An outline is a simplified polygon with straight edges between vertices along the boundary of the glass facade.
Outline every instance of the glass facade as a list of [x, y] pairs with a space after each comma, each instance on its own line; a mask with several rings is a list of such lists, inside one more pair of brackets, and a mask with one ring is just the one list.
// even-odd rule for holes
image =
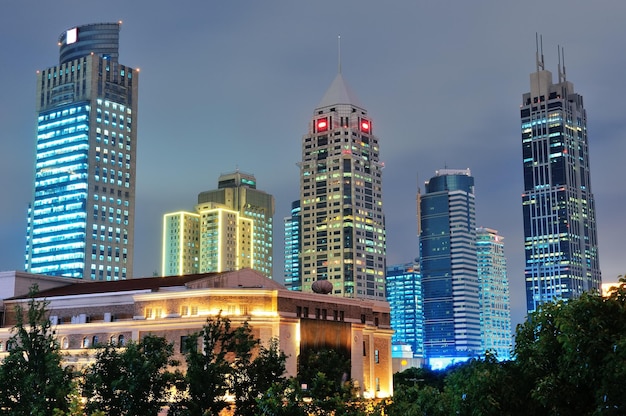
[[591, 189], [586, 112], [583, 105], [583, 97], [575, 92], [573, 84], [565, 79], [565, 74], [559, 70], [559, 83], [553, 84], [551, 72], [544, 70], [542, 61], [537, 63], [537, 72], [531, 74], [531, 92], [524, 94], [520, 110], [524, 184], [522, 203], [524, 227], [526, 299], [528, 312], [534, 311], [542, 303], [559, 299], [569, 299], [578, 297], [585, 291], [601, 288], [601, 274], [599, 265], [595, 202]]
[[284, 282], [285, 286], [291, 290], [302, 291], [300, 250], [301, 242], [301, 228], [300, 205], [300, 200], [292, 202], [291, 216], [284, 218]]
[[[33, 200], [28, 209], [25, 261], [25, 270], [32, 273], [96, 280], [117, 280], [131, 277], [135, 197], [136, 135], [134, 119], [137, 103], [137, 71], [116, 62], [119, 24], [110, 24], [80, 26], [64, 33], [60, 42], [60, 65], [37, 72], [37, 138]], [[92, 47], [101, 41], [106, 43], [107, 54], [92, 53]], [[97, 32], [101, 25], [104, 32]]]
[[421, 277], [418, 264], [410, 263], [388, 266], [386, 270], [386, 292], [391, 311], [391, 325], [394, 332], [392, 339], [394, 345], [402, 344], [411, 346], [413, 357], [422, 358], [424, 353], [423, 348], [423, 321]]
[[425, 194], [419, 196], [420, 228], [420, 267], [422, 278], [424, 322], [424, 354], [432, 368], [476, 356], [481, 352], [481, 332], [479, 312], [474, 191], [474, 180], [469, 170], [447, 170], [439, 170], [425, 185]]
[[496, 230], [480, 227], [477, 230], [477, 267], [479, 286], [480, 314], [482, 338], [482, 346], [481, 351], [490, 351], [496, 354], [499, 360], [509, 360], [511, 356], [512, 341], [510, 307], [509, 281], [507, 277], [506, 264], [504, 253], [504, 239]]

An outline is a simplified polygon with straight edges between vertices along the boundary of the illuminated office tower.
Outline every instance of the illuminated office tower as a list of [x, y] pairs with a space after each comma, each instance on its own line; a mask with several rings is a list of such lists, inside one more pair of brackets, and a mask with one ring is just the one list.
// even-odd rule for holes
[[394, 332], [392, 339], [392, 344], [410, 344], [414, 357], [423, 357], [423, 318], [421, 277], [418, 264], [409, 263], [397, 265], [388, 266], [386, 272], [386, 292], [387, 300], [390, 306], [391, 320], [391, 325]]
[[433, 368], [444, 367], [451, 363], [466, 360], [481, 354], [481, 333], [479, 309], [479, 292], [477, 270], [474, 179], [469, 170], [453, 170], [445, 169], [438, 171], [425, 185], [425, 193], [419, 196], [420, 228], [420, 262], [422, 281], [424, 320], [424, 352], [429, 365]]
[[199, 270], [200, 242], [200, 214], [180, 211], [164, 215], [163, 235], [162, 272], [162, 276], [197, 274]]
[[133, 258], [136, 166], [136, 129], [138, 70], [118, 63], [119, 23], [81, 25], [63, 32], [59, 38], [60, 58], [59, 65], [38, 71], [36, 100], [37, 124], [35, 174], [33, 198], [28, 210], [25, 267], [26, 271], [33, 273], [93, 280], [118, 280], [132, 277]]
[[272, 225], [274, 210], [274, 197], [257, 189], [254, 175], [238, 172], [221, 175], [218, 181], [218, 189], [199, 193], [195, 212], [178, 212], [165, 214], [163, 228], [163, 258], [162, 271], [163, 275], [177, 275], [238, 270], [245, 268], [252, 268], [272, 279]]
[[300, 200], [292, 201], [291, 215], [284, 218], [284, 283], [287, 288], [291, 290], [302, 291], [300, 250], [301, 244], [301, 229]]
[[524, 94], [520, 109], [523, 159], [524, 189], [522, 199], [525, 246], [525, 275], [527, 308], [528, 312], [535, 311], [540, 304], [557, 299], [573, 299], [592, 289], [601, 289], [601, 274], [599, 265], [595, 202], [591, 189], [586, 112], [583, 105], [583, 97], [574, 91], [574, 85], [566, 80], [565, 67], [562, 63], [562, 51], [559, 49], [558, 83], [554, 84], [551, 72], [544, 69], [543, 53], [537, 47], [537, 70], [530, 75], [530, 92]]
[[499, 360], [509, 360], [512, 346], [509, 282], [507, 277], [506, 264], [504, 253], [504, 239], [496, 230], [480, 227], [476, 231], [477, 268], [479, 287], [480, 313], [482, 344], [481, 351], [489, 350], [496, 353]]
[[302, 139], [302, 159], [300, 165], [300, 192], [302, 227], [302, 290], [310, 293], [312, 284], [318, 280], [327, 280], [333, 284], [332, 293], [339, 296], [385, 300], [385, 230], [382, 197], [382, 166], [379, 160], [379, 149], [378, 138], [373, 135], [373, 125], [366, 111], [349, 89], [340, 71], [313, 113], [308, 132]]

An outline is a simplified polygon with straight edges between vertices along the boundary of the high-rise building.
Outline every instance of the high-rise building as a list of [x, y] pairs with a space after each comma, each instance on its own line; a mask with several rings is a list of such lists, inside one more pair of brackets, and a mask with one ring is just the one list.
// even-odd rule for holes
[[422, 278], [424, 321], [424, 352], [429, 365], [433, 368], [444, 367], [453, 362], [465, 360], [481, 353], [481, 337], [477, 267], [474, 180], [469, 169], [465, 170], [455, 170], [445, 169], [438, 171], [425, 185], [425, 193], [419, 197], [420, 227], [420, 266]]
[[418, 264], [410, 263], [387, 266], [386, 275], [386, 296], [390, 306], [391, 316], [391, 325], [394, 332], [392, 339], [394, 345], [410, 345], [414, 357], [423, 358], [423, 321], [421, 277]]
[[483, 227], [479, 227], [476, 231], [477, 268], [479, 287], [480, 317], [482, 341], [481, 351], [488, 351], [495, 352], [499, 360], [510, 360], [512, 344], [509, 283], [506, 268], [506, 260], [504, 254], [504, 238], [498, 234], [497, 230]]
[[165, 214], [163, 228], [163, 258], [162, 271], [163, 275], [178, 275], [239, 270], [245, 268], [253, 268], [271, 279], [273, 271], [273, 230], [274, 196], [256, 189], [256, 179], [253, 175], [237, 171], [221, 175], [218, 181], [218, 189], [202, 192], [198, 196], [198, 203], [195, 208], [195, 212], [177, 212]]
[[332, 294], [340, 296], [383, 300], [385, 296], [385, 260], [386, 250], [385, 229], [382, 198], [382, 165], [379, 161], [379, 140], [373, 133], [372, 122], [365, 109], [356, 99], [339, 72], [314, 112], [307, 132], [302, 139], [302, 160], [300, 164], [300, 192], [302, 227], [302, 291], [309, 292], [313, 283], [318, 280], [327, 280], [333, 284]]
[[284, 218], [284, 283], [287, 288], [291, 290], [302, 291], [300, 247], [301, 245], [301, 229], [300, 200], [292, 202], [291, 215]]
[[133, 259], [136, 164], [136, 129], [138, 70], [118, 63], [118, 51], [120, 23], [103, 23], [74, 27], [62, 33], [59, 38], [60, 56], [59, 65], [38, 71], [36, 100], [37, 122], [36, 155], [33, 199], [28, 211], [25, 263], [26, 272], [93, 280], [118, 280], [132, 277]]
[[552, 73], [544, 68], [543, 53], [537, 49], [537, 70], [530, 75], [530, 92], [523, 94], [520, 110], [523, 159], [524, 189], [522, 200], [525, 246], [525, 273], [527, 308], [528, 312], [535, 311], [540, 304], [558, 299], [569, 299], [578, 297], [585, 291], [601, 288], [601, 274], [599, 265], [595, 202], [591, 189], [587, 124], [587, 119], [582, 96], [574, 91], [574, 85], [566, 79], [565, 66], [561, 64], [562, 54], [559, 50], [558, 83], [553, 83]]

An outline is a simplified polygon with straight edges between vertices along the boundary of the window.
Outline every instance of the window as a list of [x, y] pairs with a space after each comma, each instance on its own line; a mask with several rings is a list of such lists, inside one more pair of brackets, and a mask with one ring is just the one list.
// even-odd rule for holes
[[118, 345], [121, 346], [125, 346], [125, 339], [124, 335], [119, 335], [118, 338]]
[[374, 361], [377, 365], [379, 362], [379, 350], [377, 349], [375, 349], [374, 354]]
[[84, 337], [82, 341], [82, 348], [89, 348], [90, 344], [90, 339], [88, 337]]
[[92, 345], [96, 346], [97, 345], [99, 341], [99, 337], [96, 335], [95, 334], [92, 338]]

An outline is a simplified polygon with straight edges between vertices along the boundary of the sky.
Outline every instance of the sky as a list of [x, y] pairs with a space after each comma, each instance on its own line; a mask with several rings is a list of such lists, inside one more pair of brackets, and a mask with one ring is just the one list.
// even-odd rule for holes
[[521, 137], [519, 111], [523, 93], [529, 91], [529, 74], [535, 71], [535, 33], [542, 34], [546, 69], [557, 75], [557, 45], [564, 47], [567, 78], [584, 97], [588, 118], [592, 189], [596, 200], [601, 268], [604, 281], [613, 281], [626, 272], [621, 256], [626, 255], [626, 173], [621, 169], [626, 151], [626, 55], [622, 47], [626, 34], [626, 3], [622, 0], [568, 0], [509, 2], [492, 0], [454, 1], [378, 1], [374, 0], [262, 1], [150, 0], [116, 1], [56, 0], [52, 2], [4, 0], [0, 16], [0, 188], [0, 270], [23, 270], [27, 205], [32, 197], [35, 150], [35, 103], [36, 71], [58, 64], [58, 36], [67, 29], [80, 24], [123, 21], [120, 37], [120, 63], [140, 69], [134, 277], [149, 276], [160, 271], [162, 215], [169, 211], [193, 210], [199, 192], [216, 188], [218, 176], [238, 169], [256, 175], [258, 188], [276, 196], [274, 277], [282, 282], [283, 246], [283, 218], [288, 215], [292, 201], [299, 198], [299, 169], [302, 136], [306, 134], [314, 110], [338, 72], [338, 35], [341, 39], [341, 73], [372, 119], [373, 132], [379, 139], [383, 173], [383, 193], [387, 230], [387, 265], [410, 262], [417, 256], [416, 192], [439, 169], [470, 169], [475, 179], [477, 225], [496, 229], [505, 237], [513, 326], [525, 318]]

